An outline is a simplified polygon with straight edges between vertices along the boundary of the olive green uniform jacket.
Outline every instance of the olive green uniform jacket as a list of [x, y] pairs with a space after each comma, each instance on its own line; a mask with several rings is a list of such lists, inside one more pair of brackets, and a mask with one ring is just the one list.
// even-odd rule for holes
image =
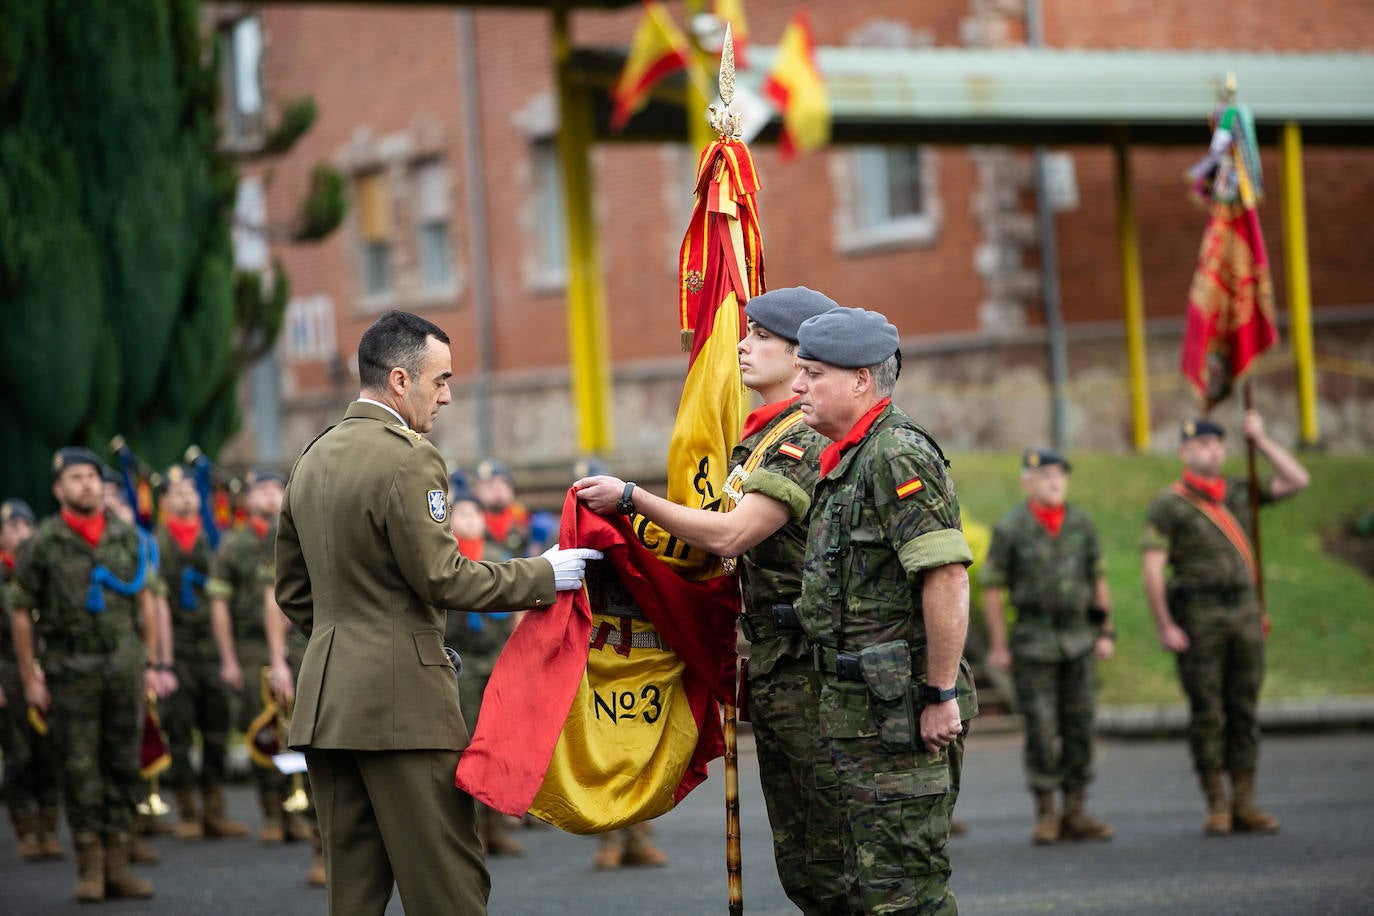
[[316, 438], [294, 465], [285, 493], [276, 545], [276, 595], [283, 612], [310, 638], [300, 671], [290, 738], [291, 747], [358, 750], [463, 749], [470, 739], [460, 710], [455, 673], [442, 649], [446, 611], [505, 610], [547, 607], [555, 598], [553, 567], [543, 558], [514, 560], [500, 565], [463, 559], [447, 526], [447, 471], [437, 448], [378, 405], [354, 401], [341, 423]]

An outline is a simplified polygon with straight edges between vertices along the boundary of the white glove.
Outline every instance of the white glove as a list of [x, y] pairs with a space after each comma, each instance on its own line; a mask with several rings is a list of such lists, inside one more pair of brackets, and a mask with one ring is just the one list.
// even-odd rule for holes
[[585, 577], [585, 562], [590, 559], [600, 559], [604, 556], [600, 551], [588, 548], [577, 548], [563, 549], [555, 545], [544, 552], [541, 556], [550, 562], [554, 573], [556, 591], [574, 590], [580, 588]]

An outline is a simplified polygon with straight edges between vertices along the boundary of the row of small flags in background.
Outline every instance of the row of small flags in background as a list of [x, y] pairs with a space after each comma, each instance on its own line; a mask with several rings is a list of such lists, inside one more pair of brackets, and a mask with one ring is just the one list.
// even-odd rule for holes
[[[777, 58], [764, 83], [763, 94], [782, 116], [783, 124], [779, 142], [784, 159], [824, 146], [830, 138], [830, 111], [827, 87], [816, 63], [814, 41], [806, 8], [799, 8], [779, 38]], [[654, 86], [672, 74], [685, 70], [699, 86], [710, 82], [704, 74], [697, 73], [690, 42], [660, 1], [644, 0], [644, 12], [637, 27], [621, 74], [612, 90], [613, 110], [610, 127], [617, 132], [623, 130], [632, 116], [644, 107]], [[750, 35], [741, 0], [717, 0], [713, 9], [717, 19], [731, 27], [737, 71], [747, 69]]]

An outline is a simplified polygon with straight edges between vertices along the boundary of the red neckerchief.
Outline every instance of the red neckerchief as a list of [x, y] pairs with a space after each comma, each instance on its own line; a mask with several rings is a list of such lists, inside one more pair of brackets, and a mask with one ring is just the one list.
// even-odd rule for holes
[[259, 541], [263, 541], [269, 531], [271, 526], [269, 521], [256, 516], [249, 516], [248, 521], [251, 528]]
[[0, 561], [8, 571], [12, 572], [15, 566], [16, 560], [15, 555], [7, 551], [0, 550]]
[[498, 511], [494, 512], [484, 510], [485, 523], [488, 534], [495, 540], [504, 542], [512, 527], [518, 523], [522, 523], [528, 517], [523, 508], [514, 503]]
[[81, 516], [63, 507], [60, 514], [63, 520], [93, 548], [97, 546], [103, 534], [106, 523], [106, 518], [103, 512], [97, 512], [90, 516]]
[[199, 516], [184, 518], [169, 515], [166, 519], [166, 526], [169, 533], [183, 554], [189, 554], [193, 549], [201, 531], [201, 520]]
[[1221, 477], [1204, 477], [1185, 469], [1183, 473], [1183, 482], [1195, 490], [1218, 504], [1223, 501], [1226, 493], [1226, 480]]
[[466, 558], [475, 561], [480, 561], [484, 552], [485, 546], [485, 542], [483, 538], [475, 538], [471, 539], [458, 537], [455, 533], [455, 538], [459, 552]]
[[860, 418], [845, 436], [825, 447], [820, 456], [820, 474], [823, 478], [841, 462], [844, 452], [861, 442], [878, 416], [890, 403], [890, 397], [883, 399]]
[[1054, 507], [1042, 505], [1032, 500], [1028, 500], [1028, 507], [1031, 512], [1052, 537], [1057, 537], [1062, 527], [1066, 509], [1065, 505]]
[[774, 419], [796, 402], [797, 398], [793, 398], [761, 406], [750, 413], [745, 420], [740, 438], [745, 439], [761, 431]]

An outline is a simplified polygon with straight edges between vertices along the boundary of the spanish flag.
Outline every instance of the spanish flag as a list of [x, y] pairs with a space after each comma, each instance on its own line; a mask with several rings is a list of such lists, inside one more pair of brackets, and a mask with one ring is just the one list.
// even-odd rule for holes
[[620, 76], [612, 90], [613, 110], [610, 125], [613, 131], [621, 131], [632, 116], [643, 107], [652, 88], [668, 75], [688, 67], [690, 59], [690, 45], [661, 3], [656, 0], [644, 0], [645, 12], [636, 30], [628, 56]]
[[731, 29], [735, 65], [737, 70], [748, 70], [749, 31], [744, 11], [743, 0], [716, 0], [714, 8], [715, 15], [721, 22], [729, 25]]
[[800, 8], [780, 39], [776, 61], [764, 84], [763, 92], [784, 117], [780, 145], [784, 159], [824, 146], [830, 139], [830, 108], [827, 88], [815, 61], [814, 46], [808, 13]]

